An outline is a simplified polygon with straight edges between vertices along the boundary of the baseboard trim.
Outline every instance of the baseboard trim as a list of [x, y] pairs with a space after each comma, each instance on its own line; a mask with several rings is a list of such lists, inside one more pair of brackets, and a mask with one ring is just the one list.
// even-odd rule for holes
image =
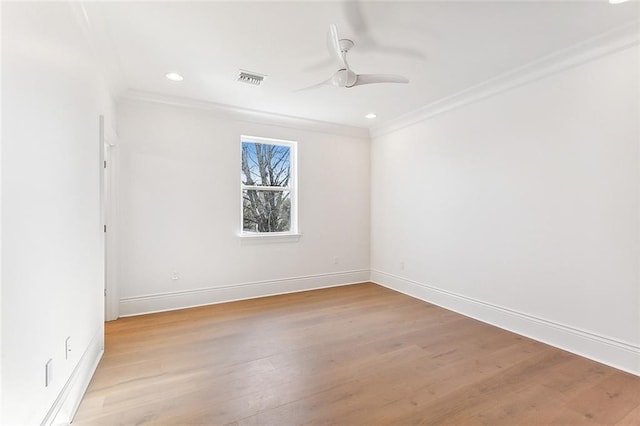
[[73, 419], [104, 352], [104, 327], [102, 324], [94, 334], [88, 346], [53, 405], [40, 425], [45, 426], [70, 425]]
[[627, 372], [640, 376], [640, 346], [565, 325], [451, 292], [385, 272], [372, 270], [370, 280], [375, 283], [410, 296], [498, 327], [559, 348]]
[[120, 299], [120, 317], [132, 316], [228, 302], [275, 295], [292, 293], [310, 290], [361, 283], [369, 280], [370, 271], [366, 269], [304, 276], [220, 286], [191, 290], [167, 293], [124, 298]]

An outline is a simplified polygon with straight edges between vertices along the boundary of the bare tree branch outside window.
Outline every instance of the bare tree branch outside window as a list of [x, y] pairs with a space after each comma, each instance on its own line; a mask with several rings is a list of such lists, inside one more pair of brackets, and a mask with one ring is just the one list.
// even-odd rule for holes
[[243, 232], [289, 232], [291, 228], [291, 190], [290, 186], [291, 172], [291, 147], [284, 145], [270, 144], [242, 141], [242, 162], [241, 166], [243, 190]]

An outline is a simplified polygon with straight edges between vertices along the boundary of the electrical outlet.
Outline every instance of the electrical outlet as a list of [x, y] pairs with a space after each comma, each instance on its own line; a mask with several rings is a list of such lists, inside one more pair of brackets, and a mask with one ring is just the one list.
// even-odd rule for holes
[[174, 282], [175, 281], [179, 280], [179, 275], [177, 271], [173, 271], [171, 278]]
[[333, 264], [337, 264], [335, 265], [339, 264], [339, 257], [335, 256], [334, 258], [333, 256]]
[[70, 358], [71, 348], [71, 340], [70, 342], [71, 337], [70, 336], [66, 338], [65, 343], [65, 360], [67, 360]]
[[399, 264], [400, 270], [404, 270], [405, 268], [405, 262], [403, 259]]
[[45, 367], [45, 387], [47, 387], [52, 383], [53, 379], [53, 374], [52, 363], [53, 361], [54, 360], [50, 359], [46, 362]]

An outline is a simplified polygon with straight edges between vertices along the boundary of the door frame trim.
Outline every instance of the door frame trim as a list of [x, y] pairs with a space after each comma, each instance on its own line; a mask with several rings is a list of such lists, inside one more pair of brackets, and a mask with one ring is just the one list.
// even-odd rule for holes
[[[119, 288], [117, 278], [117, 212], [118, 190], [117, 180], [118, 166], [118, 136], [114, 129], [105, 125], [104, 116], [100, 115], [101, 137], [101, 198], [102, 202], [101, 209], [102, 225], [106, 225], [106, 231], [104, 235], [104, 266], [105, 280], [104, 284], [105, 294], [105, 321], [116, 320], [119, 316]], [[104, 192], [106, 182], [109, 193]]]

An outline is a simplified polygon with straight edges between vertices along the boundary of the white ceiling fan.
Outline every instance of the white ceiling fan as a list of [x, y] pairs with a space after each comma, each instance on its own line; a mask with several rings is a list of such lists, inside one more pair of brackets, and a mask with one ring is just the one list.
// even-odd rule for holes
[[302, 90], [311, 89], [326, 85], [349, 88], [366, 84], [383, 83], [409, 83], [408, 79], [402, 76], [386, 74], [357, 74], [350, 69], [346, 59], [346, 55], [350, 49], [354, 46], [354, 42], [348, 39], [339, 39], [336, 26], [335, 24], [331, 24], [327, 39], [327, 46], [330, 54], [338, 65], [339, 69], [327, 80]]

